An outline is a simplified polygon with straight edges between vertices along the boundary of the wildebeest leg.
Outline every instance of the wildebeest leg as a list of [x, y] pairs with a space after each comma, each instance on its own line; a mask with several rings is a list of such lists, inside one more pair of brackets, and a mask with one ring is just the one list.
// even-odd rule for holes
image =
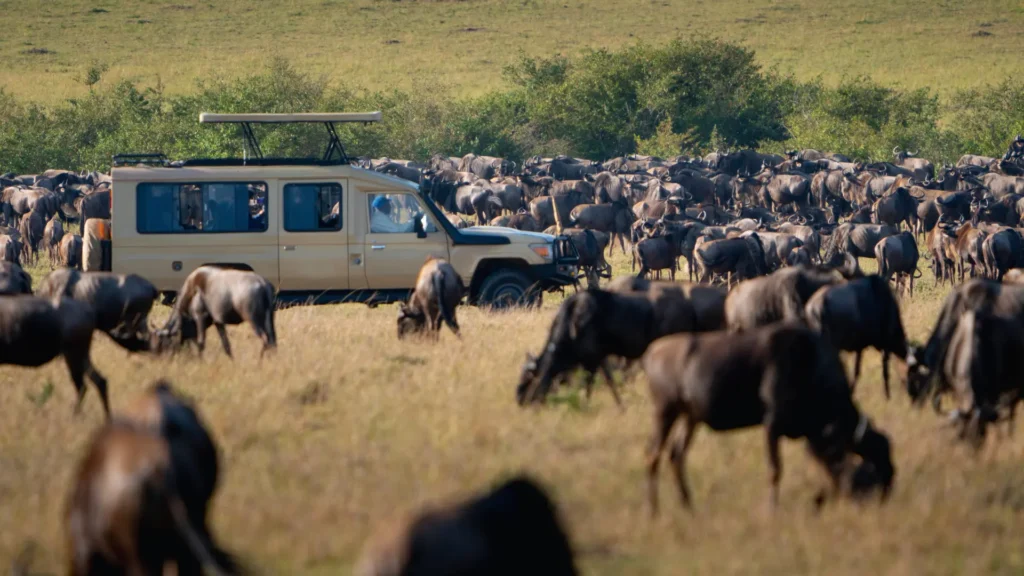
[[[226, 331], [226, 326], [220, 323], [214, 323], [215, 327], [220, 338], [224, 351], [229, 358], [233, 358], [230, 345]], [[203, 331], [205, 333], [205, 327]]]
[[890, 393], [889, 370], [889, 360], [890, 354], [888, 351], [884, 351], [882, 355], [882, 366], [884, 389], [887, 401], [891, 398]]
[[773, 508], [777, 507], [779, 487], [782, 471], [782, 465], [779, 450], [779, 440], [781, 436], [773, 427], [770, 422], [766, 424], [767, 440], [767, 448], [771, 472], [770, 480], [771, 484], [770, 495], [770, 503]]
[[645, 277], [645, 276], [648, 271], [646, 265], [641, 262], [641, 264], [640, 271], [637, 273], [636, 278], [640, 279]]
[[661, 406], [654, 411], [654, 430], [650, 438], [647, 450], [647, 470], [649, 510], [652, 516], [658, 514], [658, 490], [657, 475], [663, 449], [678, 415], [676, 407], [672, 406]]
[[857, 382], [859, 378], [861, 367], [862, 351], [858, 350], [856, 353], [855, 358], [854, 377], [850, 385], [851, 391], [855, 390]]
[[90, 350], [86, 349], [81, 351], [66, 351], [64, 355], [66, 364], [68, 368], [77, 392], [77, 398], [74, 413], [79, 415], [86, 390], [84, 376], [88, 375], [99, 395], [106, 417], [110, 420], [110, 410], [106, 379], [92, 366], [88, 356]]
[[607, 362], [607, 358], [601, 363], [600, 368], [606, 380], [608, 387], [609, 387], [614, 399], [620, 410], [624, 410], [623, 404], [616, 388], [615, 383]]
[[686, 456], [694, 438], [698, 423], [694, 418], [690, 417], [686, 419], [683, 430], [677, 435], [670, 451], [670, 459], [673, 465], [673, 469], [680, 494], [683, 506], [687, 508], [692, 508], [691, 497], [685, 474], [685, 462]]

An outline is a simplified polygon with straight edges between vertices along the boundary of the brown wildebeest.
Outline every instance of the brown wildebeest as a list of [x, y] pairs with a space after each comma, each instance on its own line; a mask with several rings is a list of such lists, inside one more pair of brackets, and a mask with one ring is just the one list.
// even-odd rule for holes
[[97, 390], [108, 418], [110, 414], [106, 379], [91, 365], [90, 352], [95, 325], [95, 314], [88, 305], [69, 299], [62, 299], [56, 302], [28, 295], [0, 297], [0, 364], [35, 367], [45, 364], [59, 356], [63, 356], [67, 365], [77, 393], [75, 413], [79, 413], [85, 392], [85, 377], [88, 376]]
[[35, 210], [32, 210], [21, 219], [19, 230], [22, 238], [22, 262], [34, 264], [38, 262], [38, 247], [44, 233], [45, 223], [42, 213]]
[[59, 248], [59, 260], [61, 265], [67, 268], [72, 268], [81, 270], [82, 266], [83, 241], [81, 236], [74, 234], [68, 234], [63, 236]]
[[511, 479], [489, 492], [462, 503], [429, 509], [398, 525], [389, 527], [367, 545], [355, 570], [356, 576], [515, 575], [573, 576], [577, 573], [571, 545], [555, 507], [542, 488], [529, 478], [521, 476]]
[[64, 236], [64, 230], [63, 225], [57, 213], [56, 212], [45, 225], [42, 241], [42, 247], [46, 250], [50, 263], [51, 270], [54, 268], [54, 263], [58, 260], [59, 247]]
[[205, 567], [219, 574], [240, 574], [244, 571], [233, 558], [215, 544], [206, 524], [208, 506], [217, 484], [218, 458], [215, 444], [192, 406], [178, 398], [165, 382], [156, 384], [125, 418], [120, 416], [97, 433], [79, 466], [66, 508], [66, 534], [69, 547], [69, 575], [78, 576], [101, 574], [128, 574], [144, 576], [162, 576], [166, 564], [174, 563], [178, 575], [199, 575]]
[[[686, 427], [675, 437], [670, 456], [684, 507], [692, 505], [685, 474], [685, 460], [698, 426], [703, 422], [716, 432], [764, 425], [771, 468], [771, 503], [777, 504], [781, 468], [779, 438], [807, 438], [809, 450], [830, 475], [834, 491], [843, 487], [858, 496], [880, 486], [884, 498], [891, 487], [894, 475], [888, 438], [876, 430], [857, 409], [836, 351], [814, 333], [801, 325], [781, 323], [741, 333], [677, 334], [652, 343], [642, 360], [648, 378], [654, 407], [654, 428], [647, 454], [648, 497], [651, 511], [657, 513], [657, 475], [662, 453], [678, 420]], [[863, 457], [856, 469], [851, 469], [846, 456], [851, 452]], [[815, 499], [820, 505], [826, 498], [824, 490]]]
[[18, 264], [5, 261], [0, 261], [0, 295], [32, 294], [32, 282], [31, 278]]
[[743, 331], [785, 320], [803, 320], [804, 306], [817, 290], [824, 286], [834, 285], [860, 273], [856, 260], [850, 256], [845, 269], [837, 271], [799, 267], [784, 268], [769, 275], [742, 281], [731, 290], [725, 301], [725, 314], [728, 327], [734, 331]]
[[428, 256], [418, 275], [414, 292], [410, 297], [408, 303], [399, 303], [398, 320], [398, 336], [400, 340], [408, 335], [428, 333], [435, 339], [439, 336], [442, 319], [456, 336], [461, 336], [455, 314], [463, 295], [464, 288], [458, 273], [446, 260]]
[[207, 330], [211, 323], [215, 326], [226, 354], [232, 358], [231, 350], [225, 326], [249, 323], [263, 343], [261, 358], [269, 350], [276, 348], [276, 333], [274, 323], [274, 306], [275, 298], [273, 286], [264, 278], [253, 272], [207, 265], [199, 267], [188, 276], [179, 292], [173, 309], [166, 323], [162, 328], [151, 331], [152, 349], [156, 352], [170, 351], [186, 342], [194, 341], [200, 353], [204, 350]]
[[38, 288], [38, 295], [51, 298], [57, 296], [70, 298], [86, 303], [96, 312], [96, 328], [108, 334], [117, 333], [132, 336], [145, 332], [148, 327], [147, 320], [153, 304], [159, 294], [154, 285], [147, 280], [135, 274], [127, 275], [104, 272], [82, 272], [66, 268], [53, 271], [45, 277]]
[[902, 295], [907, 292], [912, 298], [914, 280], [922, 275], [918, 269], [919, 254], [916, 241], [912, 232], [904, 231], [898, 234], [884, 238], [877, 243], [874, 249], [878, 266], [878, 273], [887, 283], [895, 273], [897, 290]]
[[0, 261], [15, 264], [20, 266], [21, 247], [19, 242], [12, 236], [4, 234], [0, 234]]

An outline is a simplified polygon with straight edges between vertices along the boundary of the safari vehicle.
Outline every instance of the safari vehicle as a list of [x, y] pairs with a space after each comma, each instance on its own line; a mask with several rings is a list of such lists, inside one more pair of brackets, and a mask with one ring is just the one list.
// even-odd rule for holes
[[[335, 129], [335, 123], [379, 121], [381, 112], [358, 114], [200, 114], [200, 123], [240, 123], [244, 137], [242, 159], [198, 159], [172, 162], [161, 154], [131, 154], [114, 156], [110, 266], [114, 272], [140, 274], [171, 298], [189, 273], [201, 265], [212, 264], [252, 270], [268, 279], [277, 288], [280, 300], [313, 303], [358, 302], [373, 304], [405, 299], [414, 286], [419, 269], [429, 255], [448, 259], [462, 277], [470, 302], [498, 307], [539, 301], [542, 292], [571, 284], [578, 271], [578, 254], [568, 238], [495, 227], [456, 229], [438, 208], [414, 183], [351, 165]], [[330, 137], [322, 158], [264, 158], [252, 125], [264, 123], [323, 123]]]

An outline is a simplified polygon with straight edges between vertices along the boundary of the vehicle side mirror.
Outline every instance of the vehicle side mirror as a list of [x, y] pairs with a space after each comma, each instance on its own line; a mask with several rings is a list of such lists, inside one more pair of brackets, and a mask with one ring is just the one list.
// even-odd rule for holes
[[414, 219], [414, 230], [416, 234], [417, 238], [423, 239], [427, 237], [427, 233], [424, 226], [424, 222], [425, 215], [421, 213], [417, 213]]

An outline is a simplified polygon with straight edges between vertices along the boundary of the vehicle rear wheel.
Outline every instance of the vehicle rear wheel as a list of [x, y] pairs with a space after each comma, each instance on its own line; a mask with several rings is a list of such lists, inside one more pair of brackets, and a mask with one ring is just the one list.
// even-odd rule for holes
[[478, 305], [498, 309], [506, 309], [518, 306], [539, 306], [541, 302], [541, 292], [533, 286], [533, 283], [526, 274], [514, 269], [500, 269], [491, 273], [482, 283], [478, 301]]

